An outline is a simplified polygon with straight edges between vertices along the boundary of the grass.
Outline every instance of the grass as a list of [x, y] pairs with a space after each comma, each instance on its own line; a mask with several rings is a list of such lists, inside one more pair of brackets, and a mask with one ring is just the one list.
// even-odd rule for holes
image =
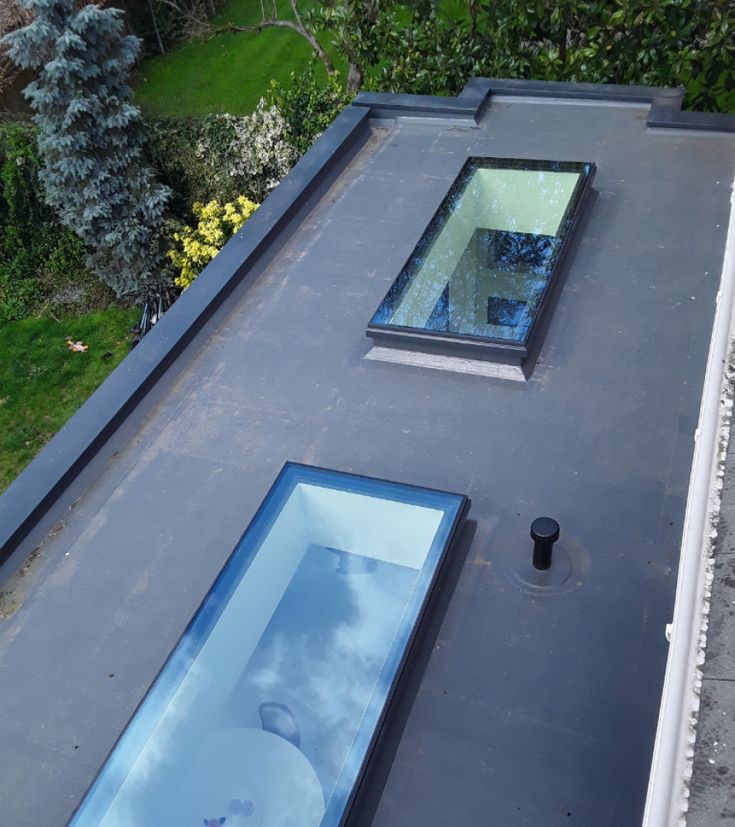
[[[0, 492], [5, 489], [35, 455], [98, 386], [127, 353], [131, 339], [129, 330], [141, 311], [114, 308], [69, 319], [26, 319], [0, 324]], [[66, 336], [82, 341], [89, 346], [88, 352], [70, 352], [66, 343]]]
[[[307, 67], [312, 49], [303, 37], [288, 29], [276, 28], [257, 33], [220, 34], [214, 37], [208, 35], [174, 46], [164, 55], [153, 56], [143, 61], [136, 79], [135, 102], [148, 114], [164, 116], [196, 115], [213, 113], [250, 114], [266, 91], [272, 78], [286, 84], [292, 71], [297, 72]], [[255, 0], [230, 0], [213, 21], [213, 28], [226, 24], [251, 25], [260, 21], [260, 3]], [[293, 18], [288, 0], [278, 0], [279, 14], [282, 18]], [[321, 36], [320, 41], [335, 60], [335, 54], [328, 44], [328, 38]], [[302, 13], [314, 5], [313, 0], [299, 4]], [[326, 77], [323, 67], [318, 63], [319, 71]]]
[[[130, 342], [129, 330], [140, 312], [115, 308], [68, 319], [32, 318], [0, 324], [0, 489], [1, 493], [126, 355]], [[135, 100], [149, 114], [169, 116], [195, 115], [222, 112], [250, 114], [273, 79], [286, 84], [292, 72], [306, 68], [311, 57], [311, 48], [303, 38], [288, 29], [269, 29], [259, 34], [244, 33], [204, 36], [169, 49], [165, 55], [145, 59], [137, 74]], [[255, 0], [230, 0], [211, 24], [216, 28], [225, 24], [250, 25], [260, 21], [260, 3]], [[69, 352], [66, 336], [90, 345], [87, 353]], [[277, 0], [281, 18], [292, 17], [289, 0]], [[301, 0], [300, 8], [304, 13], [317, 0]], [[333, 60], [344, 75], [345, 67], [327, 45]], [[326, 81], [326, 74], [317, 60], [318, 70]], [[329, 38], [321, 36], [320, 41], [326, 46]]]

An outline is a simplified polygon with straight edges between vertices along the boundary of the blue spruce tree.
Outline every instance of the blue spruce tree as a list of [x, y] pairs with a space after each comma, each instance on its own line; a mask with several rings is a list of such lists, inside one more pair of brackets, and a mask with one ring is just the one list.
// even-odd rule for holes
[[87, 5], [77, 8], [76, 0], [21, 0], [35, 18], [29, 25], [6, 36], [10, 57], [20, 68], [37, 70], [37, 78], [25, 90], [39, 128], [39, 148], [43, 162], [42, 177], [49, 205], [56, 210], [62, 222], [78, 234], [90, 251], [90, 266], [113, 289], [119, 297], [147, 298], [157, 293], [164, 281], [165, 265], [163, 230], [169, 189], [157, 183], [143, 156], [144, 136], [140, 111], [132, 105], [128, 76], [139, 52], [139, 39], [124, 34], [121, 10]]

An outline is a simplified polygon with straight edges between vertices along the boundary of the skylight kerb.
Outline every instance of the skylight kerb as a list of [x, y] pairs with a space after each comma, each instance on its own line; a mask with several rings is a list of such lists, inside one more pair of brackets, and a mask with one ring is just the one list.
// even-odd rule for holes
[[367, 334], [380, 345], [502, 362], [523, 367], [538, 349], [561, 278], [563, 259], [595, 171], [593, 163], [469, 157], [408, 260], [368, 325]]

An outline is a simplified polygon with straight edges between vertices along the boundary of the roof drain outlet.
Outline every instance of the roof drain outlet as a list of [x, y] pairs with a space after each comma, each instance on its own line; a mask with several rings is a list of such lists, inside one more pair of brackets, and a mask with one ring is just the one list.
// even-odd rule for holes
[[551, 567], [552, 549], [553, 545], [559, 537], [560, 531], [559, 525], [554, 519], [547, 517], [539, 517], [534, 520], [531, 526], [530, 535], [534, 541], [533, 558], [533, 565], [536, 570], [547, 570]]

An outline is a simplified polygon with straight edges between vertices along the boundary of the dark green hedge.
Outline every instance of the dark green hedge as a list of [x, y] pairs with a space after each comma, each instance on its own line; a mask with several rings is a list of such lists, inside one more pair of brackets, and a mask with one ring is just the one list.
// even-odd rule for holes
[[85, 312], [107, 306], [112, 298], [108, 290], [95, 279], [86, 268], [84, 247], [76, 235], [61, 226], [45, 202], [42, 188], [38, 178], [39, 161], [34, 126], [25, 122], [0, 122], [0, 322], [39, 314], [45, 310], [54, 313]]

